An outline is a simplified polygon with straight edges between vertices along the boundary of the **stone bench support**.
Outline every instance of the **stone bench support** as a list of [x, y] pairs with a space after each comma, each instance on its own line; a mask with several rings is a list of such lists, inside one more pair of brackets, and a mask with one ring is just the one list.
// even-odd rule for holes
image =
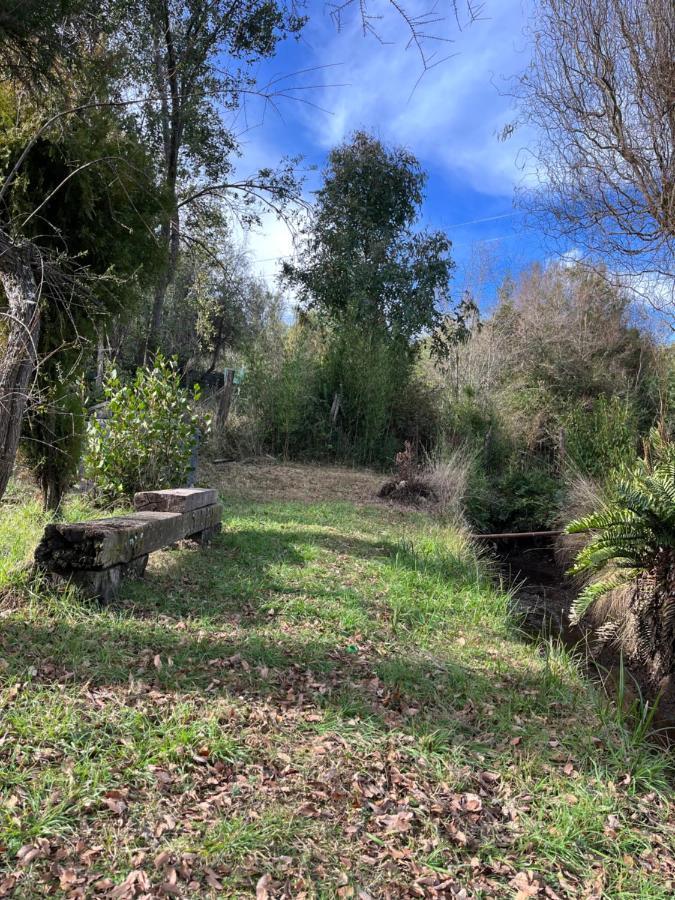
[[115, 594], [122, 577], [142, 577], [150, 553], [185, 539], [191, 540], [203, 546], [221, 530], [222, 506], [218, 503], [216, 491], [200, 489], [179, 489], [168, 491], [142, 492], [134, 498], [137, 512], [125, 516], [113, 517], [72, 524], [54, 523], [47, 526], [42, 539], [35, 552], [36, 568], [55, 578], [75, 582], [90, 595], [107, 601]]

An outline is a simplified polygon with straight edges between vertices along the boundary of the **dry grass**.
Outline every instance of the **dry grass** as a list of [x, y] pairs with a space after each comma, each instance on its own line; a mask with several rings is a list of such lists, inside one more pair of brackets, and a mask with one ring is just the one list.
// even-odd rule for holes
[[316, 464], [282, 463], [261, 460], [253, 463], [234, 462], [218, 465], [205, 461], [200, 468], [200, 482], [218, 488], [224, 495], [252, 501], [282, 500], [317, 503], [321, 502], [346, 501], [359, 505], [377, 504], [376, 494], [381, 478], [374, 472], [342, 466], [327, 466]]
[[463, 522], [464, 516], [464, 501], [467, 495], [472, 464], [472, 457], [467, 450], [459, 449], [446, 458], [429, 461], [424, 470], [422, 476], [433, 492], [435, 499], [435, 512], [441, 517], [449, 521]]
[[[595, 480], [589, 476], [577, 473], [570, 478], [565, 495], [565, 502], [558, 516], [558, 526], [564, 528], [572, 521], [586, 516], [597, 510], [602, 503], [604, 498], [602, 486]], [[571, 566], [576, 556], [588, 539], [582, 534], [575, 534], [571, 535], [563, 534], [557, 538], [555, 548], [556, 559], [560, 565], [566, 569]]]

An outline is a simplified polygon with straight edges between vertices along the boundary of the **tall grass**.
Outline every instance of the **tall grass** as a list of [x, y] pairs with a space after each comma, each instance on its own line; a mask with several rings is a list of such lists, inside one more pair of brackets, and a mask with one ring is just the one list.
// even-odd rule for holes
[[470, 487], [470, 483], [475, 457], [467, 447], [461, 447], [441, 457], [429, 458], [421, 475], [432, 491], [435, 498], [436, 512], [442, 519], [459, 523], [464, 521], [465, 503]]

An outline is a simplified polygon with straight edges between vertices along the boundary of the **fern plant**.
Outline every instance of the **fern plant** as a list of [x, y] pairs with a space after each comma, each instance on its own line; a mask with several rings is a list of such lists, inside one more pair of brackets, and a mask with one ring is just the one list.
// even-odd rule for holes
[[598, 598], [612, 589], [633, 581], [642, 574], [653, 570], [658, 559], [665, 554], [675, 559], [675, 443], [654, 429], [645, 447], [645, 455], [630, 468], [624, 467], [612, 481], [609, 498], [602, 508], [569, 524], [565, 531], [570, 534], [590, 532], [591, 538], [576, 557], [571, 573], [597, 576], [579, 595], [572, 613], [577, 622]]

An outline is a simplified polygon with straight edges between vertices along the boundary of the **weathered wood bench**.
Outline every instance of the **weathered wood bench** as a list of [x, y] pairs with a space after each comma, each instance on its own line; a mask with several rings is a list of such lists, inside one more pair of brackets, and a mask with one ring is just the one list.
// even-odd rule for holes
[[175, 489], [171, 490], [139, 492], [134, 497], [135, 513], [74, 524], [54, 523], [47, 526], [42, 539], [35, 552], [36, 568], [54, 579], [71, 581], [84, 590], [89, 596], [107, 601], [113, 597], [123, 577], [142, 577], [150, 553], [185, 539], [204, 545], [221, 530], [222, 506], [217, 501], [217, 491], [209, 489]]

